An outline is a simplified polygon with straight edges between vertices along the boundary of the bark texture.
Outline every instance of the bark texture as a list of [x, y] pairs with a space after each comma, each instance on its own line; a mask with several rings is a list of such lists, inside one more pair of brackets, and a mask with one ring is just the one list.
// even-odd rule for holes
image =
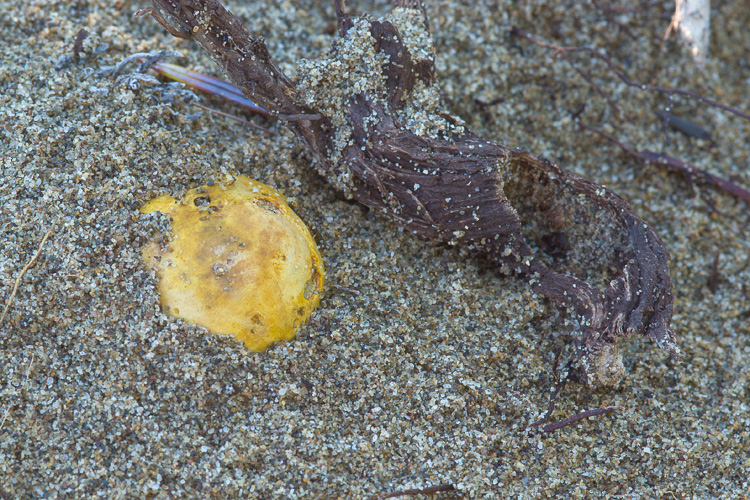
[[[635, 334], [646, 335], [673, 355], [679, 355], [670, 325], [673, 300], [667, 254], [661, 240], [622, 198], [595, 183], [564, 170], [542, 157], [481, 139], [440, 108], [434, 73], [434, 55], [422, 1], [396, 0], [393, 15], [383, 20], [350, 19], [341, 0], [335, 2], [340, 36], [325, 61], [301, 66], [299, 81], [295, 85], [277, 67], [260, 37], [250, 35], [217, 0], [152, 0], [157, 10], [147, 10], [174, 35], [192, 38], [217, 62], [234, 84], [258, 104], [284, 120], [315, 156], [315, 168], [338, 189], [430, 241], [464, 246], [504, 270], [528, 281], [536, 292], [574, 313], [580, 327], [575, 341], [583, 382], [595, 387], [616, 384], [624, 373], [617, 340]], [[587, 225], [599, 225], [615, 263], [604, 286], [595, 286], [566, 272], [551, 269], [555, 259], [541, 258], [540, 247], [563, 254], [569, 250], [571, 236]], [[158, 12], [168, 14], [169, 23]]]

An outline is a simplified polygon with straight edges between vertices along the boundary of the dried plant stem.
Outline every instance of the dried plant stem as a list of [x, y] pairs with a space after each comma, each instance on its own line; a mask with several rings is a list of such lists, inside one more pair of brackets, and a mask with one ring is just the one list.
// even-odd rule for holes
[[6, 303], [2, 316], [0, 316], [0, 324], [2, 324], [7, 314], [11, 304], [14, 299], [23, 276], [35, 262], [39, 256], [42, 250], [44, 245], [54, 230], [54, 226], [49, 229], [41, 241], [37, 250], [30, 260], [23, 268], [16, 279], [11, 293]]
[[750, 192], [728, 180], [710, 173], [691, 164], [665, 154], [648, 151], [637, 151], [632, 148], [623, 142], [595, 127], [579, 122], [579, 126], [596, 134], [619, 146], [624, 152], [631, 156], [648, 163], [654, 163], [667, 166], [674, 171], [682, 174], [691, 180], [697, 180], [745, 201], [750, 203]]
[[571, 369], [570, 362], [566, 368], [566, 375], [561, 379], [558, 378], [558, 371], [559, 361], [562, 351], [561, 349], [558, 349], [555, 354], [552, 371], [556, 381], [549, 398], [548, 407], [544, 415], [538, 420], [530, 425], [529, 427], [537, 427], [548, 422], [555, 408], [558, 395], [565, 387], [570, 379]]
[[560, 421], [546, 425], [542, 429], [543, 431], [549, 433], [563, 428], [584, 419], [599, 415], [611, 413], [623, 408], [620, 406], [609, 406], [591, 410], [587, 410], [566, 418]]
[[689, 97], [700, 101], [711, 106], [718, 108], [750, 121], [750, 114], [728, 105], [719, 102], [715, 100], [701, 95], [695, 92], [679, 88], [675, 88], [644, 84], [634, 81], [623, 72], [612, 60], [609, 56], [593, 48], [584, 46], [563, 46], [543, 41], [528, 33], [518, 28], [512, 28], [511, 34], [524, 38], [541, 47], [547, 48], [555, 51], [555, 53], [561, 56], [579, 72], [577, 66], [569, 59], [568, 55], [577, 52], [585, 52], [604, 62], [607, 66], [622, 82], [631, 87], [646, 91], [658, 92], [669, 95], [679, 95]]
[[[565, 60], [577, 72], [582, 76], [595, 92], [601, 96], [615, 112], [619, 113], [620, 109], [613, 99], [608, 95], [594, 82], [589, 73], [579, 67], [571, 60], [570, 55], [577, 52], [585, 52], [603, 61], [612, 72], [628, 86], [642, 90], [658, 92], [670, 95], [680, 95], [692, 98], [750, 121], [750, 114], [688, 90], [643, 84], [636, 82], [629, 77], [605, 54], [590, 47], [580, 46], [563, 46], [543, 41], [532, 35], [518, 28], [513, 28], [512, 34], [528, 40], [541, 47], [550, 49]], [[695, 179], [750, 203], [750, 192], [730, 181], [714, 175], [691, 164], [665, 154], [648, 151], [636, 151], [621, 141], [589, 125], [579, 123], [582, 128], [593, 132], [616, 144], [628, 154], [643, 161], [667, 166], [673, 170], [687, 176], [691, 180]]]
[[235, 115], [228, 113], [223, 112], [195, 102], [190, 102], [190, 104], [201, 109], [210, 113], [213, 113], [233, 120], [260, 131], [268, 135], [272, 134], [271, 130], [251, 122]]

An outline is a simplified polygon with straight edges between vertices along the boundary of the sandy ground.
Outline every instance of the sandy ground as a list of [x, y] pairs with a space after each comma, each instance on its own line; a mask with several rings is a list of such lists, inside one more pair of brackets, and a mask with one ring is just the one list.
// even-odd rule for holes
[[[432, 246], [341, 197], [310, 169], [310, 156], [280, 124], [259, 122], [272, 130], [268, 135], [187, 104], [175, 88], [135, 77], [102, 77], [100, 71], [137, 51], [178, 50], [185, 56], [174, 62], [216, 74], [211, 62], [191, 43], [173, 39], [151, 20], [132, 19], [144, 2], [1, 0], [0, 15], [4, 44], [0, 64], [0, 301], [9, 302], [15, 280], [49, 235], [38, 256], [22, 277], [0, 332], [0, 498], [371, 498], [390, 491], [452, 483], [457, 490], [434, 498], [748, 498], [750, 489], [750, 289], [748, 206], [734, 198], [624, 156], [617, 148], [579, 129], [571, 115], [584, 107], [579, 119], [610, 132], [637, 148], [664, 152], [749, 186], [750, 122], [696, 101], [628, 88], [600, 63], [580, 54], [573, 59], [620, 107], [616, 112], [571, 66], [551, 52], [509, 35], [512, 25], [559, 44], [593, 46], [605, 51], [638, 82], [687, 88], [746, 110], [750, 71], [750, 18], [743, 1], [716, 2], [709, 62], [700, 72], [673, 40], [660, 41], [672, 15], [672, 2], [635, 2], [633, 11], [611, 12], [586, 2], [486, 2], [431, 1], [427, 6], [439, 56], [438, 69], [449, 108], [482, 137], [540, 153], [611, 188], [629, 200], [662, 237], [670, 253], [675, 295], [674, 327], [685, 358], [676, 363], [645, 340], [631, 339], [624, 346], [627, 375], [618, 388], [595, 391], [572, 384], [562, 393], [552, 420], [604, 405], [621, 405], [623, 409], [544, 436], [527, 428], [544, 413], [552, 383], [552, 353], [570, 334], [564, 314], [533, 294], [525, 284], [481, 266], [454, 249]], [[314, 231], [329, 273], [321, 306], [294, 340], [255, 355], [231, 337], [214, 335], [161, 313], [153, 275], [140, 263], [140, 248], [170, 220], [137, 211], [148, 199], [243, 174], [273, 185], [295, 201], [298, 213]], [[331, 41], [335, 18], [330, 2], [229, 2], [251, 29], [266, 35], [272, 53], [291, 76], [299, 59], [319, 57]], [[714, 141], [697, 140], [663, 128], [653, 111], [668, 108], [704, 126]], [[89, 32], [78, 62], [64, 63], [81, 28]], [[384, 14], [387, 2], [352, 2], [354, 10]], [[201, 102], [231, 113], [237, 110], [211, 98]]]

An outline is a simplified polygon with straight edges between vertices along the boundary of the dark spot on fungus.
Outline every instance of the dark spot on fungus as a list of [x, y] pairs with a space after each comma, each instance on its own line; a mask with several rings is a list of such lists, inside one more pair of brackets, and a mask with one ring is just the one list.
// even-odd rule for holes
[[193, 201], [193, 203], [198, 207], [208, 206], [211, 202], [210, 197], [209, 195], [204, 195], [206, 196], [196, 197]]
[[277, 202], [273, 200], [266, 198], [260, 198], [255, 200], [254, 199], [254, 203], [261, 208], [272, 213], [279, 214], [283, 213], [283, 211]]

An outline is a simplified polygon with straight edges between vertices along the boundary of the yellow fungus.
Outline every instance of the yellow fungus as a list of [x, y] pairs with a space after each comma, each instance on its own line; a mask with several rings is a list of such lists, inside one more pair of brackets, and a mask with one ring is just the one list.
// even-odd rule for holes
[[298, 327], [305, 322], [318, 304], [324, 278], [324, 269], [320, 254], [309, 230], [286, 203], [285, 197], [269, 186], [240, 175], [231, 185], [216, 184], [191, 190], [180, 200], [165, 195], [147, 203], [141, 210], [144, 214], [159, 211], [172, 216], [172, 236], [149, 243], [143, 250], [144, 262], [158, 272], [162, 308], [170, 314], [202, 326], [215, 333], [236, 335], [252, 351], [260, 352], [276, 342], [293, 338]]

